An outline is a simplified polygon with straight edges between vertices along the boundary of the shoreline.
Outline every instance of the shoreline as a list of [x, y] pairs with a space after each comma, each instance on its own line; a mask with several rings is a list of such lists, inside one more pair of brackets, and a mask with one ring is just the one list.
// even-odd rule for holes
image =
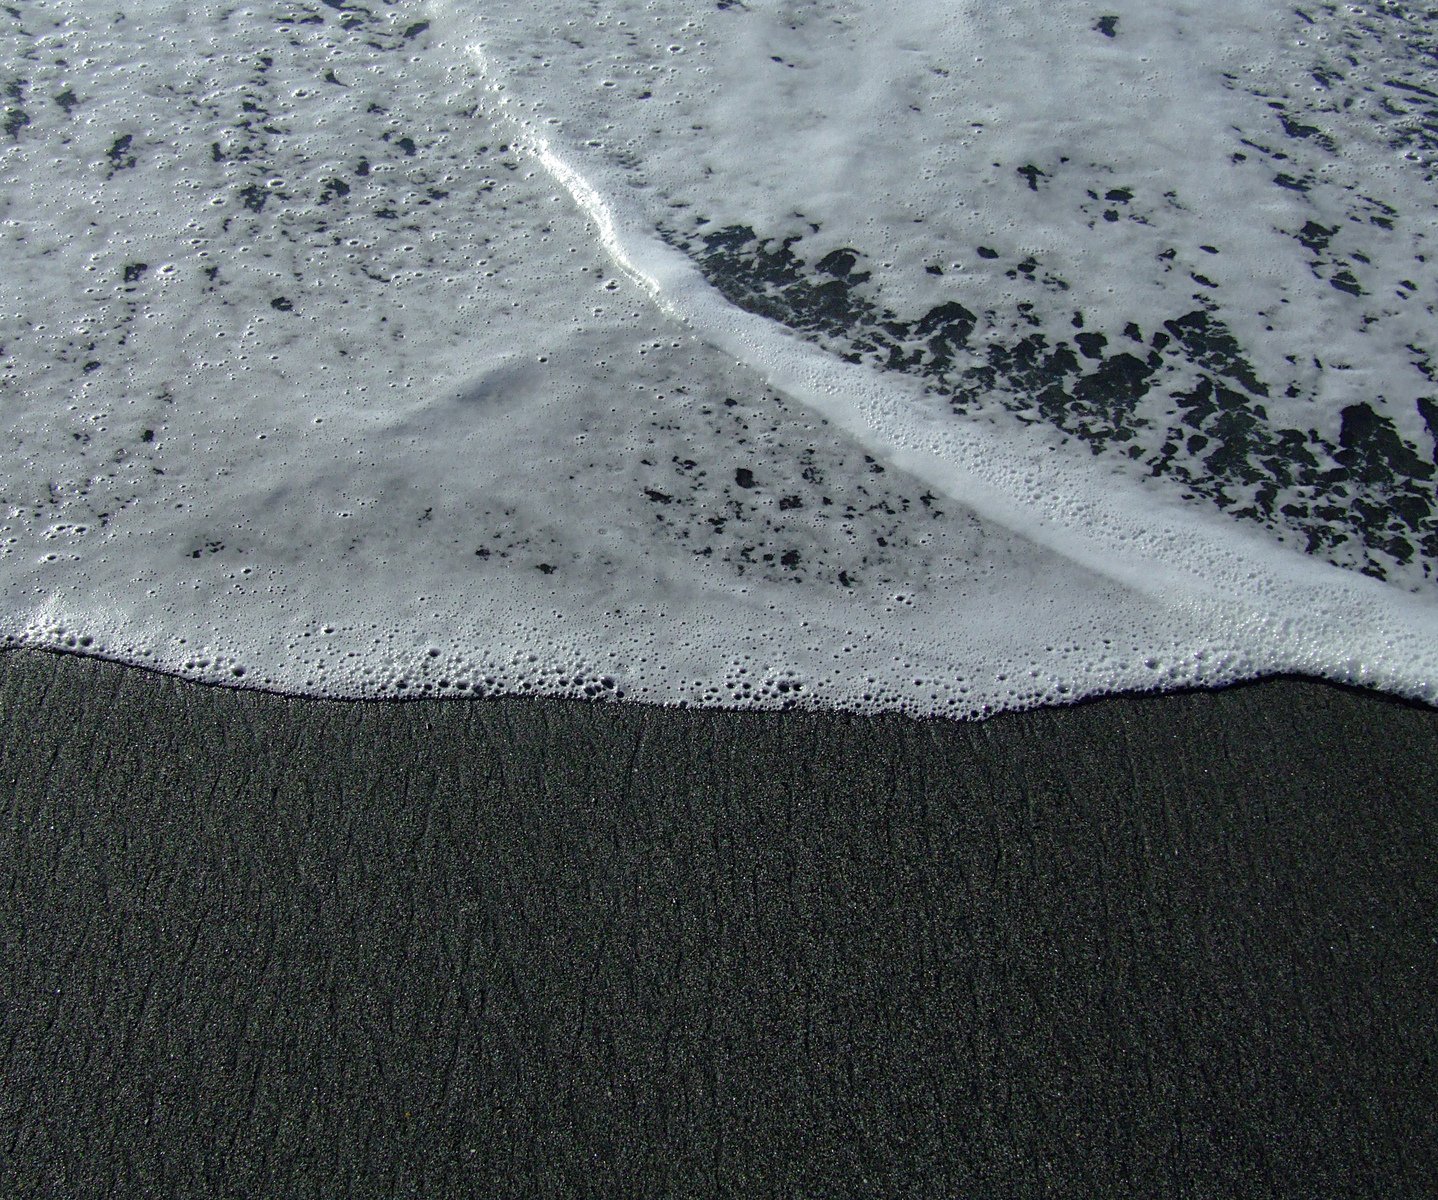
[[724, 710], [532, 699], [335, 701], [211, 685], [57, 651], [0, 652], [0, 789], [6, 794], [1, 915], [6, 1046], [4, 1190], [22, 1194], [416, 1194], [811, 1192], [1421, 1194], [1438, 1180], [1428, 1126], [1438, 1101], [1438, 974], [1431, 943], [1438, 908], [1438, 710], [1383, 693], [1287, 677], [1213, 690], [1091, 699], [968, 722], [832, 712]]
[[1062, 702], [999, 709], [981, 717], [963, 717], [940, 714], [916, 714], [897, 708], [867, 710], [795, 700], [783, 705], [766, 707], [696, 704], [683, 700], [671, 704], [634, 698], [625, 694], [600, 693], [593, 696], [558, 696], [514, 693], [398, 692], [392, 695], [348, 696], [286, 691], [256, 683], [247, 678], [207, 679], [187, 676], [181, 672], [100, 655], [81, 648], [0, 644], [0, 664], [5, 664], [9, 656], [79, 660], [205, 690], [267, 697], [288, 702], [349, 705], [373, 705], [527, 703], [629, 708], [662, 713], [693, 712], [731, 715], [746, 714], [784, 715], [802, 713], [823, 717], [934, 722], [974, 727], [999, 719], [1038, 712], [1064, 712], [1093, 704], [1133, 702], [1196, 695], [1219, 694], [1254, 686], [1309, 684], [1356, 697], [1438, 714], [1438, 703], [1377, 687], [1288, 671], [1266, 673], [1217, 684], [1187, 684], [1170, 689], [1118, 690], [1087, 694]]

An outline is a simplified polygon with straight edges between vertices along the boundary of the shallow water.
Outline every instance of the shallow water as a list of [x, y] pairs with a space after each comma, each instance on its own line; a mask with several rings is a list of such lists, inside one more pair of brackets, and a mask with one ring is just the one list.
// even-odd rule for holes
[[822, 704], [970, 715], [1109, 690], [1214, 683], [1279, 669], [1312, 672], [1432, 698], [1438, 683], [1434, 211], [1438, 46], [1429, 12], [1394, 5], [1140, 4], [679, 4], [275, 3], [238, 6], [147, 2], [99, 10], [76, 3], [24, 3], [3, 11], [0, 515], [0, 626], [9, 642], [66, 646], [205, 678], [336, 696], [531, 691], [746, 705]]

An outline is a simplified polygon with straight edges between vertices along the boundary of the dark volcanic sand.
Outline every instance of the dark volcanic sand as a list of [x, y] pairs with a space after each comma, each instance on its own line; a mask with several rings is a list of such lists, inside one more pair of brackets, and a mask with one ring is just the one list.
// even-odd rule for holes
[[0, 846], [0, 1194], [20, 1196], [482, 1196], [515, 1194], [1420, 1196], [1438, 1193], [1438, 944], [1438, 713], [1369, 694], [1296, 680], [1161, 698], [1123, 698], [963, 724], [838, 715], [733, 713], [552, 702], [331, 703], [216, 689], [71, 656], [0, 653], [2, 834]]

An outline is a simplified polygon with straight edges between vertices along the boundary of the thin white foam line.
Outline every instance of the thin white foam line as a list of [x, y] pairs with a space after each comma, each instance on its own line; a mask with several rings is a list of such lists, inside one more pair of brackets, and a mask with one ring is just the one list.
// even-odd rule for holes
[[629, 279], [644, 291], [665, 311], [671, 310], [659, 281], [641, 269], [627, 253], [611, 209], [599, 192], [576, 170], [555, 153], [547, 140], [528, 131], [525, 136], [528, 147], [548, 173], [565, 189], [583, 213], [590, 219], [597, 229], [600, 243], [613, 261]]
[[666, 313], [677, 317], [659, 281], [635, 262], [628, 251], [611, 208], [600, 192], [577, 170], [556, 153], [547, 139], [510, 110], [511, 102], [496, 79], [482, 45], [474, 44], [468, 48], [482, 75], [491, 80], [491, 89], [498, 98], [501, 111], [518, 132], [520, 146], [533, 155], [544, 169], [568, 194], [576, 205], [596, 228], [599, 242], [614, 263], [627, 278], [642, 290]]
[[[1275, 600], [1271, 592], [1256, 607], [1235, 594], [1232, 582], [1209, 577], [1201, 567], [1180, 567], [1094, 534], [1126, 520], [1108, 520], [1112, 509], [1102, 499], [1114, 489], [1133, 490], [1119, 479], [1084, 481], [1081, 506], [1066, 518], [1057, 518], [999, 483], [984, 469], [986, 457], [1014, 458], [1011, 450], [991, 445], [991, 436], [976, 428], [942, 430], [948, 455], [875, 428], [847, 395], [875, 392], [875, 373], [861, 366], [839, 362], [773, 321], [737, 308], [700, 277], [696, 265], [663, 241], [624, 226], [601, 191], [510, 107], [509, 97], [497, 86], [501, 110], [518, 131], [518, 139], [594, 224], [607, 255], [668, 315], [683, 322], [703, 340], [760, 372], [769, 383], [827, 416], [871, 448], [879, 441], [888, 460], [1000, 526], [1124, 587], [1174, 608], [1207, 611], [1211, 618], [1265, 625], [1288, 625], [1290, 618], [1261, 614]], [[1303, 623], [1305, 610], [1321, 595], [1327, 608], [1342, 594], [1358, 640], [1367, 642], [1366, 669], [1388, 678], [1401, 677], [1402, 637], [1360, 635], [1377, 605], [1414, 639], [1438, 638], [1438, 610], [1379, 582], [1269, 542], [1241, 527], [1214, 529], [1216, 519], [1144, 496], [1151, 520], [1149, 539], [1203, 548], [1207, 558], [1286, 592], [1284, 609]], [[470, 49], [486, 77], [494, 78], [488, 58], [479, 45]], [[885, 378], [879, 390], [890, 400], [907, 389]], [[1073, 474], [1073, 464], [1064, 464], [1057, 474]], [[1065, 491], [1060, 477], [1054, 490]]]

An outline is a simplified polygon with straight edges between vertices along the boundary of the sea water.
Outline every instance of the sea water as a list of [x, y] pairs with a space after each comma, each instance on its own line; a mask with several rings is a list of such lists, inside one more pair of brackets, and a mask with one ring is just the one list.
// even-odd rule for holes
[[551, 694], [745, 706], [826, 705], [968, 716], [1108, 691], [1222, 683], [1267, 672], [1303, 671], [1432, 699], [1438, 694], [1437, 362], [1438, 15], [1423, 5], [1208, 0], [665, 2], [9, 0], [0, 18], [0, 628], [7, 643], [70, 648], [218, 682], [341, 696]]

